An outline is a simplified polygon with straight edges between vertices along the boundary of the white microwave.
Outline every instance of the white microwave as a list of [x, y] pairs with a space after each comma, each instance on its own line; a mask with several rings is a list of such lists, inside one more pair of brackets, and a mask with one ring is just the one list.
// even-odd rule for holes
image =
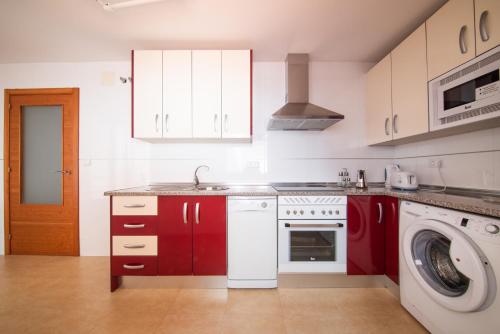
[[429, 82], [429, 94], [430, 131], [438, 130], [494, 118], [500, 117], [500, 45], [445, 74]]

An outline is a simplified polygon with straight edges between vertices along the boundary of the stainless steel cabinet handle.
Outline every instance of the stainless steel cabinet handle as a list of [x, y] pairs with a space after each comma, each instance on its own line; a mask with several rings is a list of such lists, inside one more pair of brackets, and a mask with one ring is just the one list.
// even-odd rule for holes
[[158, 132], [159, 130], [158, 122], [159, 118], [159, 114], [155, 114], [155, 131]]
[[225, 114], [224, 117], [224, 131], [227, 132], [228, 130], [228, 114]]
[[214, 114], [214, 132], [217, 132], [217, 123], [218, 115], [216, 114]]
[[389, 118], [388, 116], [385, 120], [385, 134], [387, 135], [391, 134], [389, 132]]
[[133, 229], [144, 228], [145, 226], [145, 224], [123, 224], [123, 227], [129, 229]]
[[486, 26], [486, 20], [488, 15], [488, 11], [486, 10], [482, 12], [480, 16], [479, 27], [481, 39], [484, 43], [485, 42], [489, 40], [489, 35]]
[[381, 203], [377, 203], [378, 208], [379, 212], [379, 213], [378, 221], [376, 221], [380, 224], [382, 223], [383, 215], [383, 207]]
[[199, 216], [200, 210], [200, 203], [196, 203], [195, 206], [195, 220], [196, 224], [199, 224], [200, 222]]
[[183, 205], [183, 220], [184, 224], [187, 224], [187, 216], [188, 204], [186, 201]]
[[467, 53], [467, 47], [465, 39], [466, 29], [467, 31], [467, 26], [465, 25], [461, 27], [459, 34], [459, 47], [462, 54], [463, 54]]
[[344, 224], [340, 223], [332, 224], [301, 224], [285, 223], [285, 227], [290, 228], [327, 228], [344, 227]]
[[147, 246], [144, 244], [124, 244], [123, 246], [124, 248], [133, 249], [137, 249], [144, 248]]
[[133, 265], [125, 264], [124, 263], [123, 268], [127, 269], [134, 270], [144, 269], [145, 266], [143, 264], [137, 265]]
[[167, 113], [165, 116], [165, 132], [168, 132], [168, 122], [169, 116]]
[[147, 205], [143, 204], [125, 204], [124, 207], [127, 208], [143, 208]]
[[394, 133], [398, 133], [397, 122], [396, 124], [398, 117], [398, 116], [396, 113], [393, 117], [393, 131]]

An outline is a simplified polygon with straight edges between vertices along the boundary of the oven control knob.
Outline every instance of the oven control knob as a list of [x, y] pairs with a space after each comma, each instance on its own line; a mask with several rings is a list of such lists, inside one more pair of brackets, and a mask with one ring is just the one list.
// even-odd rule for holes
[[314, 215], [315, 213], [315, 211], [313, 210], [311, 210], [311, 215]]
[[340, 213], [339, 210], [336, 210], [335, 213], [337, 215], [341, 214]]
[[489, 223], [491, 224], [487, 224], [485, 227], [486, 232], [490, 233], [491, 234], [498, 234], [500, 231], [500, 227], [497, 225], [493, 224]]
[[290, 214], [290, 210], [287, 210], [286, 213], [288, 216]]
[[333, 213], [332, 209], [331, 211], [330, 209], [328, 213], [330, 214], [328, 215], [330, 215], [334, 214]]
[[304, 213], [304, 211], [302, 210], [300, 210], [300, 214], [303, 215]]
[[293, 212], [294, 215], [297, 215], [297, 211], [295, 209]]
[[326, 211], [324, 210], [322, 210], [322, 214], [325, 215], [326, 213]]

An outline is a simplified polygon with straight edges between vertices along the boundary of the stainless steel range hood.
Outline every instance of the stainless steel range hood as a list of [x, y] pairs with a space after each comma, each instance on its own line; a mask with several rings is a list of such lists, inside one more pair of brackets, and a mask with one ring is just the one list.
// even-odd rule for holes
[[308, 71], [309, 63], [309, 58], [307, 54], [288, 54], [286, 60], [287, 103], [272, 115], [268, 125], [268, 130], [323, 130], [344, 118], [344, 116], [335, 112], [329, 110], [310, 103], [308, 102], [309, 96], [308, 92], [309, 80], [309, 75]]

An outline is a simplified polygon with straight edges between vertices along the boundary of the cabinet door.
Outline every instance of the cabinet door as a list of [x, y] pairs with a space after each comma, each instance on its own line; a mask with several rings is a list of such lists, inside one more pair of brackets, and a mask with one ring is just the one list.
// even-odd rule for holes
[[193, 272], [193, 265], [192, 254], [193, 256], [192, 211], [190, 197], [186, 196], [159, 196], [159, 212], [160, 218], [158, 226], [158, 271], [160, 275], [191, 275]]
[[162, 50], [133, 50], [133, 137], [138, 138], [160, 138], [162, 134]]
[[222, 50], [222, 138], [250, 138], [251, 108], [251, 50]]
[[193, 197], [192, 201], [193, 205], [193, 270], [195, 275], [226, 275], [226, 196], [205, 196], [203, 197]]
[[425, 24], [423, 24], [407, 38], [397, 47], [391, 52], [392, 66], [392, 101], [393, 123], [393, 139], [403, 138], [428, 132], [428, 110], [427, 77], [426, 40]]
[[191, 50], [167, 50], [163, 52], [163, 137], [168, 138], [192, 138], [191, 95]]
[[398, 214], [399, 210], [399, 203], [398, 198], [390, 197], [389, 196], [385, 198], [384, 213], [385, 235], [385, 274], [393, 281], [399, 285], [399, 218]]
[[193, 138], [220, 138], [222, 121], [221, 118], [221, 50], [194, 50], [192, 53], [192, 92], [193, 114]]
[[392, 122], [391, 79], [391, 56], [389, 54], [369, 71], [367, 75], [366, 119], [367, 135], [368, 145], [386, 142], [392, 140], [392, 131], [391, 126]]
[[474, 16], [474, 5], [473, 0], [454, 0], [448, 2], [426, 21], [427, 33], [428, 80], [433, 79], [462, 64], [475, 57], [475, 39]]
[[347, 274], [352, 275], [384, 275], [385, 232], [383, 220], [383, 212], [384, 196], [348, 196], [347, 219], [347, 228], [348, 232], [347, 243]]
[[476, 26], [475, 30], [476, 34], [476, 55], [483, 53], [499, 45], [500, 43], [500, 0], [475, 0], [475, 22]]

